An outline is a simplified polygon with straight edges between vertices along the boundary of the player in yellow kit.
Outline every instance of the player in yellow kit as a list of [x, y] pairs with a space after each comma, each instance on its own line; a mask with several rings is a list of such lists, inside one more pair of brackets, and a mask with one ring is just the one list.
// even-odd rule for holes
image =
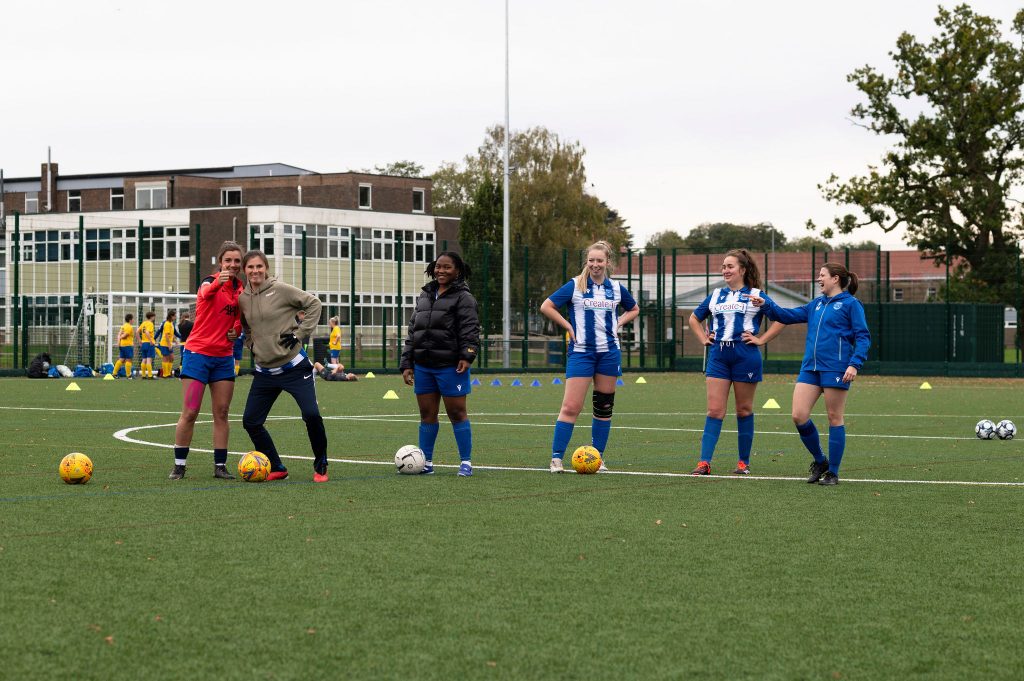
[[134, 318], [133, 314], [129, 313], [124, 316], [125, 322], [122, 326], [118, 336], [119, 346], [119, 358], [115, 364], [113, 373], [116, 377], [123, 364], [125, 367], [125, 375], [128, 379], [132, 379], [132, 362], [134, 351], [134, 345], [135, 331], [132, 323]]
[[342, 348], [341, 343], [341, 330], [338, 317], [331, 317], [329, 321], [330, 330], [329, 345], [330, 364], [338, 364], [340, 360], [340, 353]]
[[161, 325], [158, 338], [158, 345], [162, 358], [162, 365], [161, 376], [165, 378], [171, 377], [173, 372], [173, 347], [175, 338], [179, 335], [175, 326], [176, 310], [169, 310], [166, 319]]
[[138, 332], [140, 343], [140, 377], [143, 379], [153, 379], [153, 370], [152, 363], [155, 356], [155, 330], [153, 320], [155, 317], [155, 311], [147, 311], [145, 316], [146, 320], [139, 325]]

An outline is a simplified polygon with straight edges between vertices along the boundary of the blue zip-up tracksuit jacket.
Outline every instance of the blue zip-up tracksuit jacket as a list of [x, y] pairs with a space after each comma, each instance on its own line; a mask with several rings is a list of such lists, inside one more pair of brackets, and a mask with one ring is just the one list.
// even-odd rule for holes
[[800, 371], [818, 371], [844, 373], [850, 365], [860, 370], [867, 356], [871, 341], [863, 307], [859, 300], [844, 290], [831, 298], [823, 295], [814, 299], [804, 306], [795, 308], [782, 308], [772, 301], [766, 300], [763, 308], [768, 319], [786, 324], [807, 323], [808, 329], [803, 362]]

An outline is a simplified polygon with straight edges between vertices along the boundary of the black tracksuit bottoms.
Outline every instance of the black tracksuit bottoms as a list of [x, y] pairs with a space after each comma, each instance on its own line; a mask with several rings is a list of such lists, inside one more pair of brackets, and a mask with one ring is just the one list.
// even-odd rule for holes
[[248, 395], [243, 417], [243, 426], [251, 438], [254, 448], [269, 457], [272, 471], [286, 470], [269, 432], [264, 425], [274, 403], [282, 391], [289, 393], [299, 405], [314, 456], [314, 470], [319, 473], [327, 473], [327, 438], [323, 421], [318, 408], [314, 384], [314, 368], [307, 360], [280, 374], [255, 373], [253, 383]]

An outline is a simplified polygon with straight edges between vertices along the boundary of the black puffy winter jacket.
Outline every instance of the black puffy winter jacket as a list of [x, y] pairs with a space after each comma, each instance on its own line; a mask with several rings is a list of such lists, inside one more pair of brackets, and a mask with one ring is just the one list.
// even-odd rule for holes
[[465, 282], [461, 281], [452, 284], [441, 296], [437, 298], [438, 282], [432, 281], [425, 285], [416, 302], [416, 307], [410, 322], [400, 365], [400, 370], [411, 369], [414, 364], [432, 367], [455, 366], [461, 358], [472, 363], [476, 358], [479, 347], [479, 325], [476, 301]]

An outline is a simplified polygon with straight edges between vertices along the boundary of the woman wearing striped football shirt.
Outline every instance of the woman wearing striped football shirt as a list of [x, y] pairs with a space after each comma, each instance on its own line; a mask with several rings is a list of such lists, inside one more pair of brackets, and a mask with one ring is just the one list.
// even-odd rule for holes
[[[707, 414], [701, 441], [700, 460], [692, 475], [710, 475], [712, 458], [722, 427], [731, 387], [734, 395], [738, 434], [739, 460], [733, 474], [748, 474], [754, 431], [753, 405], [757, 385], [762, 379], [762, 358], [758, 346], [766, 344], [781, 332], [785, 325], [776, 323], [761, 336], [756, 336], [765, 312], [752, 303], [752, 297], [768, 298], [760, 289], [760, 274], [757, 266], [746, 249], [734, 249], [727, 252], [721, 268], [724, 285], [713, 290], [691, 315], [687, 323], [699, 342], [709, 348], [706, 373]], [[710, 320], [708, 331], [704, 327], [704, 320]]]
[[[616, 382], [621, 373], [621, 361], [617, 330], [637, 317], [640, 309], [627, 289], [610, 278], [612, 271], [612, 251], [608, 243], [599, 240], [587, 249], [586, 263], [581, 273], [561, 287], [542, 303], [540, 311], [567, 332], [570, 341], [566, 366], [566, 380], [563, 400], [554, 431], [550, 469], [552, 473], [563, 473], [563, 457], [570, 441], [576, 420], [582, 409], [587, 390], [593, 380], [594, 387], [593, 396], [592, 444], [602, 455], [601, 471], [605, 471], [604, 454], [610, 432]], [[568, 319], [564, 318], [557, 308], [568, 305]], [[620, 305], [626, 311], [620, 318], [616, 313]]]

